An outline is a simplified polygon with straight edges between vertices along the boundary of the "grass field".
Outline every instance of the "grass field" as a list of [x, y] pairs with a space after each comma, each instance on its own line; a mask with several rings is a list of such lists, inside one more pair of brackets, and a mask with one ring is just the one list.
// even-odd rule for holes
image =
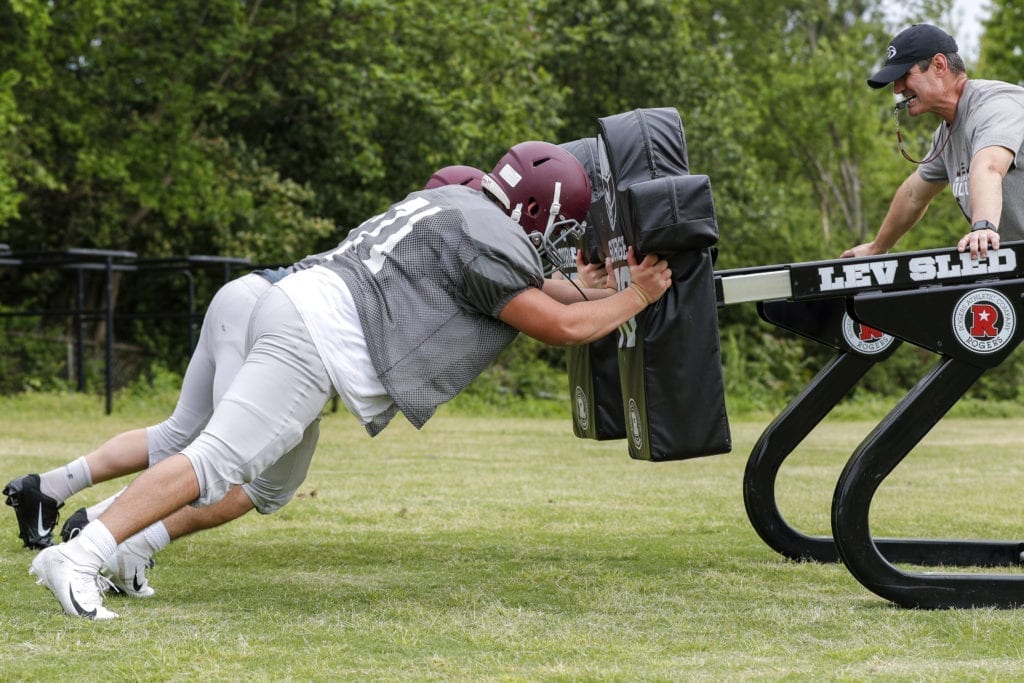
[[[20, 546], [11, 510], [0, 508], [0, 680], [645, 680], [1019, 680], [1024, 678], [1023, 615], [1015, 610], [916, 611], [895, 607], [861, 587], [841, 565], [786, 562], [761, 542], [745, 517], [740, 486], [746, 457], [768, 419], [733, 420], [734, 453], [695, 460], [653, 464], [629, 460], [623, 443], [576, 441], [566, 420], [466, 417], [445, 410], [418, 433], [401, 420], [373, 441], [344, 413], [325, 417], [318, 456], [299, 496], [276, 516], [251, 515], [231, 525], [183, 539], [159, 554], [150, 578], [158, 594], [149, 600], [107, 599], [121, 619], [96, 623], [64, 617], [56, 601], [26, 573], [32, 554]], [[885, 483], [876, 498], [872, 522], [874, 535], [1013, 539], [1021, 536], [1024, 420], [955, 418], [944, 421]], [[56, 398], [0, 401], [0, 480], [62, 464], [116, 432], [162, 418], [166, 405], [124, 407], [106, 418], [95, 403]], [[827, 533], [832, 489], [845, 460], [874, 423], [862, 420], [825, 423], [782, 468], [779, 504], [790, 522], [807, 533]], [[65, 515], [118, 489], [113, 481], [83, 492], [63, 509]]]

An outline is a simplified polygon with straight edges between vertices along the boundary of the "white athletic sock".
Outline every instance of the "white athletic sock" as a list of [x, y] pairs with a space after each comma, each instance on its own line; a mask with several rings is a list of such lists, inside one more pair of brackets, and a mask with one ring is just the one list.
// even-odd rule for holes
[[113, 536], [101, 521], [97, 520], [87, 525], [79, 534], [69, 541], [58, 546], [64, 554], [76, 563], [98, 572], [105, 560], [115, 553], [117, 544]]
[[154, 553], [161, 550], [171, 543], [171, 539], [166, 527], [161, 520], [144, 529], [142, 533], [152, 549]]
[[111, 506], [116, 499], [121, 495], [127, 487], [124, 487], [114, 495], [90, 507], [86, 508], [86, 513], [88, 521], [92, 521], [96, 519]]
[[122, 545], [135, 554], [148, 558], [152, 557], [155, 553], [166, 547], [171, 541], [166, 528], [162, 521], [158, 521], [126, 540]]
[[92, 477], [83, 455], [72, 462], [40, 475], [40, 489], [42, 493], [62, 503], [75, 494], [92, 485]]

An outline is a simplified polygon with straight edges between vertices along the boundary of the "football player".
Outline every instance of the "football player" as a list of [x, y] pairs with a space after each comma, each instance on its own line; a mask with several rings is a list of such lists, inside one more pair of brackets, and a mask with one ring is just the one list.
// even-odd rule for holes
[[[171, 417], [156, 425], [118, 434], [93, 451], [49, 472], [23, 475], [7, 483], [3, 490], [7, 504], [14, 509], [21, 539], [28, 549], [51, 547], [60, 509], [68, 498], [90, 486], [142, 470], [183, 449], [199, 434], [245, 359], [245, 335], [251, 313], [259, 296], [287, 274], [312, 264], [304, 260], [288, 268], [257, 270], [224, 285], [216, 292], [205, 315], [199, 340], [185, 373], [178, 401]], [[171, 539], [232, 520], [255, 508], [262, 514], [273, 513], [289, 501], [304, 479], [319, 436], [319, 420], [312, 421], [288, 461], [289, 467], [269, 470], [229, 494], [221, 504], [201, 510], [185, 510], [176, 518], [158, 522], [119, 546], [102, 570], [117, 591], [136, 597], [148, 597], [154, 593], [145, 575], [153, 554], [167, 545]], [[435, 188], [447, 185], [463, 185], [479, 190], [483, 171], [466, 165], [442, 167], [432, 175], [424, 188]], [[79, 509], [68, 518], [60, 533], [65, 542], [112, 503], [117, 494], [91, 507]]]
[[662, 296], [672, 282], [667, 263], [650, 254], [639, 264], [631, 251], [627, 257], [631, 283], [621, 290], [584, 290], [568, 280], [545, 279], [542, 259], [557, 260], [559, 239], [575, 233], [589, 208], [591, 193], [588, 177], [576, 158], [555, 144], [527, 142], [514, 146], [481, 181], [482, 192], [456, 185], [413, 193], [351, 232], [337, 248], [303, 260], [305, 265], [270, 287], [257, 301], [250, 321], [245, 360], [202, 432], [181, 451], [145, 470], [105, 511], [68, 542], [43, 549], [32, 562], [31, 573], [55, 595], [67, 615], [106, 620], [118, 616], [103, 606], [97, 575], [122, 543], [154, 522], [218, 504], [261, 474], [309, 465], [290, 461], [330, 398], [336, 394], [372, 436], [380, 432], [399, 411], [419, 429], [441, 405], [465, 388], [520, 331], [552, 345], [583, 344], [604, 337]]

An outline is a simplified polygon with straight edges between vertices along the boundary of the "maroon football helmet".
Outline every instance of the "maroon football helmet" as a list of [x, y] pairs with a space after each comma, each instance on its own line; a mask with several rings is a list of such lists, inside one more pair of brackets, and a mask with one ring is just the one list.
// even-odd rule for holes
[[475, 190], [481, 190], [481, 179], [484, 174], [483, 171], [470, 166], [460, 165], [452, 165], [441, 168], [434, 173], [423, 188], [430, 189], [448, 185], [463, 185]]
[[570, 238], [581, 236], [591, 199], [591, 185], [585, 169], [573, 155], [559, 146], [547, 142], [529, 141], [515, 145], [499, 161], [492, 172], [482, 177], [482, 189], [496, 201], [524, 230], [540, 254], [555, 267], [560, 269], [566, 265], [558, 249], [571, 246]]

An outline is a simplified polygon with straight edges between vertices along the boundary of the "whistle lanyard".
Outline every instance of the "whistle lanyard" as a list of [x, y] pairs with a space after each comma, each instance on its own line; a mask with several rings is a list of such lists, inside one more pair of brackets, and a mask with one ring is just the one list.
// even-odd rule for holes
[[900, 128], [899, 119], [900, 107], [893, 108], [893, 114], [899, 151], [906, 160], [918, 165], [928, 163], [939, 157], [939, 156], [950, 142], [954, 124], [947, 127], [947, 133], [944, 140], [934, 152], [922, 160], [917, 160], [909, 155], [905, 148]]

